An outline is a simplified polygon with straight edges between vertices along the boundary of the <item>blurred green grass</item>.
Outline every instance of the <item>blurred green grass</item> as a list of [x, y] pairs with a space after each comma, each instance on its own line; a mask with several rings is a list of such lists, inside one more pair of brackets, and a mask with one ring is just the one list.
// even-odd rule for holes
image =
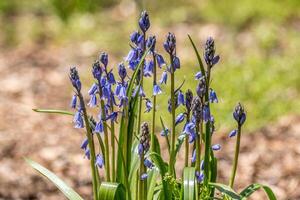
[[[9, 1], [0, 1], [0, 24], [4, 27], [1, 32], [2, 41], [8, 45], [21, 43], [25, 40], [34, 43], [44, 40], [49, 44], [61, 47], [67, 45], [78, 45], [84, 42], [93, 43], [99, 51], [106, 51], [111, 55], [113, 67], [122, 60], [129, 48], [128, 44], [129, 34], [137, 28], [136, 19], [141, 8], [146, 8], [150, 14], [152, 25], [150, 32], [158, 35], [158, 44], [159, 52], [163, 53], [162, 42], [167, 32], [172, 31], [176, 33], [178, 40], [178, 53], [182, 60], [182, 69], [177, 74], [178, 86], [184, 78], [186, 82], [182, 90], [196, 87], [196, 82], [193, 77], [198, 70], [196, 59], [186, 35], [191, 34], [197, 43], [199, 49], [203, 50], [203, 44], [207, 36], [213, 35], [216, 40], [217, 52], [221, 57], [221, 61], [213, 70], [213, 77], [212, 86], [217, 92], [220, 102], [213, 105], [216, 121], [216, 126], [220, 129], [232, 127], [234, 123], [232, 119], [232, 108], [240, 101], [245, 105], [248, 116], [246, 128], [251, 131], [275, 120], [279, 117], [291, 113], [300, 114], [299, 96], [300, 92], [300, 0], [288, 0], [284, 1], [272, 0], [261, 1], [257, 0], [246, 0], [242, 1], [234, 0], [200, 0], [154, 1], [136, 2], [127, 0], [121, 1], [111, 1], [91, 0], [87, 1], [75, 0], [62, 1], [52, 0], [37, 1], [31, 0], [19, 2], [15, 0]], [[158, 112], [167, 120], [167, 100], [168, 92], [164, 86], [165, 95], [158, 96]], [[145, 114], [145, 120], [150, 120], [151, 114]], [[95, 53], [90, 56], [92, 62], [97, 55]], [[150, 88], [146, 88], [147, 94], [151, 93]]]

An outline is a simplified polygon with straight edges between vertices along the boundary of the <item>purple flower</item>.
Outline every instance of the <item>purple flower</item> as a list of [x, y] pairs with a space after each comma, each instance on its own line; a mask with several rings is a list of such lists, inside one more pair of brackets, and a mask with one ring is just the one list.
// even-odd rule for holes
[[198, 183], [201, 183], [204, 179], [204, 174], [201, 170], [201, 172], [197, 171], [195, 172], [196, 178]]
[[90, 151], [87, 147], [85, 150], [85, 157], [89, 159], [90, 161]]
[[141, 29], [144, 33], [148, 30], [150, 26], [150, 22], [148, 13], [145, 11], [144, 10], [141, 14], [139, 21], [139, 25]]
[[146, 42], [146, 43], [147, 48], [150, 48], [150, 51], [153, 52], [154, 52], [156, 41], [156, 37], [154, 36], [149, 36]]
[[97, 104], [97, 98], [95, 94], [94, 94], [90, 96], [92, 97], [91, 98], [88, 104], [90, 107], [95, 107]]
[[237, 132], [237, 130], [235, 129], [233, 130], [229, 133], [229, 136], [230, 138], [236, 136]]
[[74, 68], [70, 68], [70, 72], [69, 77], [72, 84], [75, 89], [79, 92], [81, 89], [81, 83], [79, 77], [78, 72], [76, 68], [77, 67], [72, 67]]
[[167, 136], [169, 132], [169, 130], [170, 129], [166, 128], [160, 132], [160, 135], [163, 136]]
[[103, 87], [105, 86], [107, 81], [105, 77], [101, 77], [100, 82], [100, 86]]
[[93, 95], [97, 92], [98, 88], [97, 84], [95, 82], [91, 87], [89, 91], [88, 92], [89, 95]]
[[140, 156], [143, 152], [144, 151], [143, 144], [140, 143], [138, 146], [138, 153]]
[[206, 81], [203, 79], [201, 79], [198, 84], [197, 87], [196, 91], [198, 96], [201, 98], [203, 98], [205, 94], [206, 90]]
[[177, 103], [178, 105], [182, 104], [183, 106], [185, 104], [184, 95], [181, 91], [178, 92]]
[[220, 58], [217, 54], [217, 56], [215, 56], [215, 46], [214, 41], [212, 37], [209, 37], [206, 42], [205, 47], [204, 58], [206, 62], [209, 67], [213, 67], [213, 65], [217, 64]]
[[103, 122], [101, 119], [96, 125], [94, 131], [96, 133], [102, 133], [103, 131]]
[[185, 116], [184, 113], [181, 113], [176, 117], [175, 124], [176, 125], [180, 123], [184, 120]]
[[146, 108], [145, 112], [147, 113], [150, 112], [153, 106], [152, 102], [148, 99], [146, 99]]
[[221, 148], [220, 144], [214, 144], [216, 145], [212, 145], [212, 150], [217, 151], [221, 149]]
[[103, 51], [99, 57], [100, 62], [105, 66], [106, 69], [108, 62], [108, 54], [104, 52]]
[[163, 45], [165, 49], [168, 53], [173, 55], [174, 53], [174, 52], [176, 45], [176, 40], [175, 35], [169, 32], [167, 36], [167, 38]]
[[88, 145], [88, 140], [89, 139], [85, 138], [82, 143], [80, 147], [82, 149], [86, 150]]
[[211, 103], [218, 103], [218, 99], [216, 93], [213, 89], [210, 88], [209, 99]]
[[116, 82], [114, 76], [112, 72], [109, 72], [107, 75], [108, 83], [111, 84], [115, 84]]
[[123, 80], [126, 78], [127, 74], [127, 73], [124, 63], [120, 63], [118, 67], [118, 73], [122, 81]]
[[145, 159], [144, 162], [144, 164], [147, 168], [152, 169], [154, 166], [152, 162], [148, 159]]
[[165, 63], [164, 59], [160, 54], [156, 54], [156, 59], [159, 67], [162, 68], [163, 65], [165, 65]]
[[153, 88], [153, 95], [155, 96], [162, 93], [161, 89], [160, 89], [159, 85], [154, 85]]
[[196, 150], [193, 150], [191, 161], [193, 164], [196, 160]]
[[73, 123], [74, 121], [75, 126], [73, 127], [78, 128], [83, 128], [84, 126], [83, 118], [82, 117], [80, 111], [77, 111], [74, 116]]
[[77, 95], [73, 95], [70, 106], [72, 107], [70, 108], [76, 108], [77, 102]]
[[234, 118], [241, 127], [244, 123], [246, 119], [246, 114], [243, 107], [239, 102], [238, 104], [235, 108], [234, 113], [233, 111], [233, 116]]
[[195, 76], [195, 80], [199, 80], [199, 79], [203, 78], [202, 72], [200, 71], [196, 73]]
[[102, 157], [99, 153], [97, 156], [96, 154], [96, 158], [95, 165], [99, 167], [100, 168], [102, 168], [104, 166], [104, 162], [103, 155]]
[[108, 115], [106, 119], [105, 120], [105, 121], [110, 120], [116, 122], [118, 116], [118, 112], [113, 112], [109, 115]]
[[185, 134], [191, 134], [195, 132], [194, 129], [195, 128], [195, 124], [192, 122], [188, 122], [190, 123], [185, 124], [183, 132]]
[[211, 114], [210, 116], [210, 110], [208, 106], [209, 105], [204, 105], [203, 110], [203, 119], [206, 124], [210, 119]]
[[173, 63], [174, 71], [176, 71], [176, 69], [180, 69], [180, 62], [179, 58], [175, 56], [173, 59]]
[[151, 77], [151, 76], [153, 72], [153, 70], [154, 64], [152, 60], [147, 62], [145, 62], [144, 71], [144, 76], [147, 77]]
[[137, 45], [139, 43], [137, 42], [140, 35], [138, 31], [133, 32], [130, 36], [130, 40]]
[[162, 83], [166, 84], [167, 80], [167, 74], [168, 76], [167, 71], [164, 71], [162, 74], [160, 81], [160, 84], [164, 84]]
[[143, 173], [140, 178], [142, 179], [140, 180], [146, 180], [148, 178], [148, 174], [147, 173]]
[[92, 69], [92, 73], [95, 79], [97, 79], [99, 81], [101, 78], [102, 73], [102, 69], [100, 65], [99, 61], [97, 61], [93, 64]]

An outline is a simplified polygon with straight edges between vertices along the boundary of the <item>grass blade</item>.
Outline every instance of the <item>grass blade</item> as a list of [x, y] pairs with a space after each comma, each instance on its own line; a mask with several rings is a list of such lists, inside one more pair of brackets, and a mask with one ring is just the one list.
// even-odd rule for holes
[[221, 192], [227, 195], [231, 198], [235, 200], [240, 200], [241, 198], [242, 197], [233, 190], [233, 189], [226, 185], [218, 183], [210, 183], [212, 182], [209, 183], [207, 184], [217, 189]]
[[[167, 148], [170, 156], [170, 144], [169, 139], [167, 134], [166, 136], [164, 136], [166, 139], [167, 147], [169, 148]], [[160, 121], [164, 132], [166, 132], [166, 128], [163, 121], [162, 117], [160, 115]]]
[[203, 63], [200, 55], [198, 50], [197, 49], [197, 48], [192, 39], [190, 35], [188, 35], [190, 41], [193, 47], [195, 53], [198, 60], [199, 65], [202, 75], [205, 75], [205, 71]]
[[102, 182], [102, 183], [100, 186], [99, 191], [98, 198], [102, 200], [123, 200], [126, 195], [125, 189], [123, 185], [119, 183], [107, 182]]
[[269, 199], [270, 200], [276, 200], [276, 197], [271, 189], [267, 186], [256, 183], [252, 184], [246, 187], [240, 194], [243, 200], [250, 196], [252, 194], [256, 191], [261, 188], [263, 188], [267, 195]]
[[33, 111], [43, 113], [58, 114], [69, 115], [73, 116], [75, 114], [73, 113], [68, 111], [55, 109], [32, 109]]
[[155, 169], [152, 169], [152, 170], [148, 172], [147, 185], [148, 186], [147, 191], [148, 191], [147, 194], [147, 200], [152, 200], [153, 198], [155, 189], [156, 181], [157, 180], [159, 175], [159, 171]]
[[183, 173], [183, 196], [182, 200], [191, 200], [195, 199], [195, 188], [197, 184], [196, 185], [195, 176], [195, 168], [193, 167], [185, 167]]
[[67, 198], [71, 200], [83, 200], [83, 198], [71, 188], [64, 182], [52, 172], [47, 169], [41, 165], [30, 159], [26, 158], [25, 157], [25, 161], [33, 168], [37, 171], [44, 176], [54, 184]]

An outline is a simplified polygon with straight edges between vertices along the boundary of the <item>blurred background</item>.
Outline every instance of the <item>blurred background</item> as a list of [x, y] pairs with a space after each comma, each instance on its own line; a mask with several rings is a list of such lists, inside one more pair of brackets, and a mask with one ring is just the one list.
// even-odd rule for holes
[[[230, 166], [233, 155], [233, 141], [226, 137], [235, 124], [232, 118], [232, 111], [237, 102], [242, 101], [247, 111], [247, 120], [242, 141], [242, 151], [237, 178], [237, 191], [252, 182], [261, 182], [272, 186], [279, 199], [300, 199], [300, 193], [297, 189], [300, 185], [300, 56], [300, 0], [294, 0], [242, 0], [159, 0], [146, 1], [116, 0], [43, 0], [39, 1], [33, 0], [20, 1], [14, 0], [1, 0], [0, 5], [0, 86], [0, 192], [0, 199], [63, 199], [62, 195], [51, 185], [37, 175], [23, 161], [24, 156], [37, 160], [58, 174], [88, 199], [91, 192], [88, 165], [79, 147], [83, 138], [82, 132], [72, 128], [72, 119], [65, 116], [44, 115], [31, 112], [31, 108], [53, 108], [68, 109], [72, 89], [69, 83], [68, 74], [69, 67], [74, 65], [78, 66], [86, 92], [92, 83], [91, 65], [101, 51], [109, 53], [110, 65], [114, 69], [123, 59], [129, 50], [129, 34], [137, 29], [137, 20], [141, 10], [147, 9], [151, 22], [150, 33], [156, 35], [158, 52], [166, 55], [161, 45], [168, 31], [174, 32], [179, 46], [177, 51], [182, 63], [182, 69], [177, 75], [177, 85], [186, 80], [183, 89], [195, 88], [194, 74], [199, 70], [195, 56], [187, 37], [190, 34], [202, 52], [207, 36], [215, 37], [216, 51], [221, 57], [219, 64], [214, 67], [212, 85], [219, 98], [219, 103], [213, 105], [217, 130], [214, 142], [222, 144], [223, 148], [217, 155], [220, 160], [220, 181], [226, 183], [228, 179]], [[167, 118], [167, 91], [159, 97], [159, 114]], [[252, 199], [264, 199], [263, 193], [259, 193]], [[149, 120], [150, 116], [145, 115], [143, 120]], [[158, 125], [157, 132], [161, 131]]]

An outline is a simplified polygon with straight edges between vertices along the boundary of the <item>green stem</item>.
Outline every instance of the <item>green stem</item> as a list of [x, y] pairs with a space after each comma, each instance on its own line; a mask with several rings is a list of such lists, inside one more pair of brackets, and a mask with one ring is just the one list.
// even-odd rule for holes
[[[189, 143], [188, 138], [186, 135], [185, 142], [185, 167], [188, 167], [189, 155]], [[190, 120], [190, 115], [188, 112], [187, 117], [186, 124], [188, 124]]]
[[241, 127], [242, 126], [238, 125], [238, 130], [236, 143], [235, 148], [235, 153], [233, 166], [230, 179], [229, 186], [232, 188], [234, 184], [234, 180], [235, 178], [236, 172], [238, 161], [239, 151], [240, 147], [241, 131]]
[[175, 76], [173, 66], [173, 59], [172, 55], [170, 55], [170, 59], [171, 65], [170, 69], [171, 75], [171, 105], [172, 109], [171, 113], [172, 117], [172, 121], [171, 136], [171, 154], [169, 164], [170, 162], [169, 169], [170, 175], [172, 175], [176, 172], [174, 172], [175, 158], [175, 135], [176, 137], [175, 130], [175, 94], [174, 95], [175, 87]]
[[[116, 170], [115, 166], [116, 168], [115, 163], [115, 139], [114, 141], [115, 135], [115, 125], [113, 121], [111, 121], [111, 143], [112, 153], [111, 151], [112, 157], [112, 181], [115, 181], [115, 168]], [[110, 102], [111, 110], [113, 112], [114, 112], [113, 101]]]
[[144, 200], [147, 196], [147, 188], [146, 183], [147, 185], [147, 179], [143, 180], [142, 181], [141, 177], [145, 172], [146, 174], [146, 168], [144, 164], [144, 153], [142, 153], [141, 156], [140, 165], [139, 182], [139, 198], [137, 199], [142, 200]]
[[[155, 136], [155, 125], [156, 109], [156, 95], [153, 95], [153, 100], [152, 121], [152, 129], [150, 137], [151, 137], [150, 150], [150, 152], [154, 152], [155, 150], [155, 144], [154, 140]], [[155, 86], [157, 81], [156, 78], [157, 80], [156, 69], [156, 63], [155, 54], [153, 51], [153, 64], [154, 62], [153, 71], [153, 87]]]
[[89, 121], [82, 94], [79, 91], [78, 93], [78, 97], [79, 97], [82, 110], [86, 128], [86, 134], [88, 139], [88, 143], [90, 151], [90, 163], [92, 174], [92, 178], [93, 194], [94, 200], [96, 200], [99, 198], [97, 197], [98, 191], [98, 179], [99, 177], [98, 172], [95, 165], [96, 156], [95, 155], [95, 149], [93, 137], [92, 132]]

